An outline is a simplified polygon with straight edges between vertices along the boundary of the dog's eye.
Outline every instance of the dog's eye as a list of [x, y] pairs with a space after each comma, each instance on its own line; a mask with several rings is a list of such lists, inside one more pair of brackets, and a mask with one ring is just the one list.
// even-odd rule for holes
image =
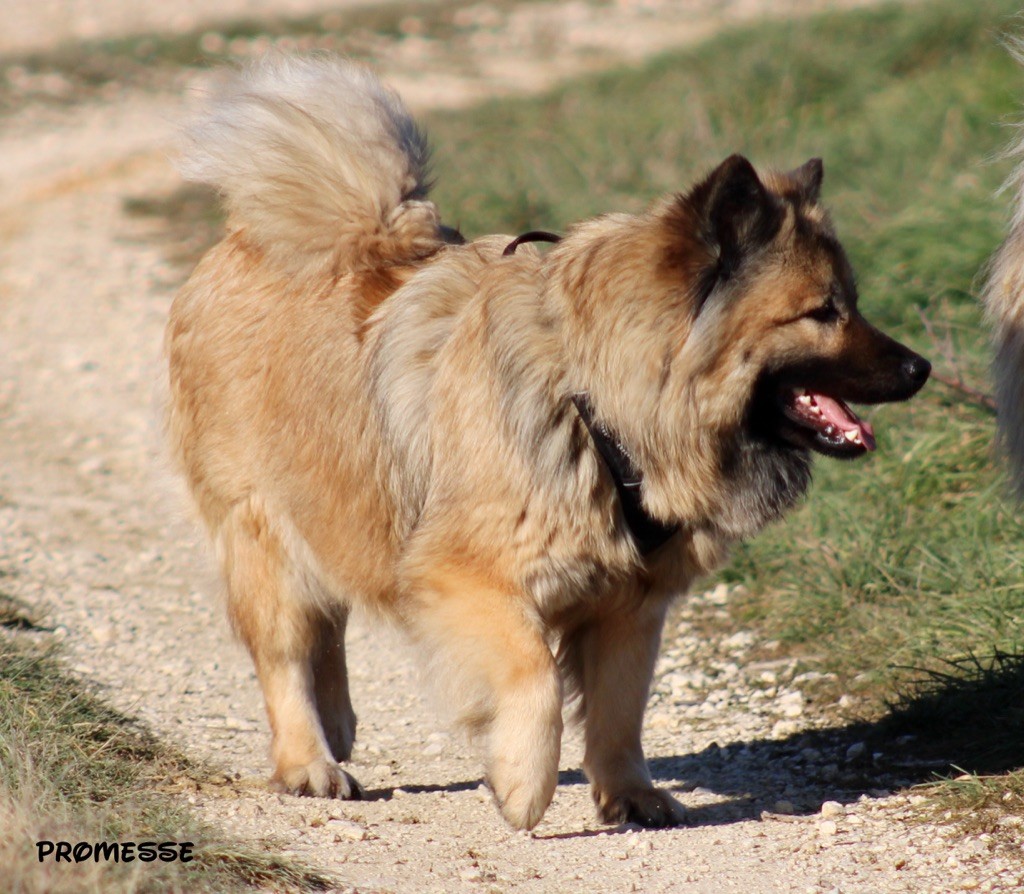
[[806, 314], [806, 316], [818, 322], [825, 323], [830, 323], [835, 321], [839, 318], [840, 314], [833, 297], [829, 297], [826, 303], [818, 307]]

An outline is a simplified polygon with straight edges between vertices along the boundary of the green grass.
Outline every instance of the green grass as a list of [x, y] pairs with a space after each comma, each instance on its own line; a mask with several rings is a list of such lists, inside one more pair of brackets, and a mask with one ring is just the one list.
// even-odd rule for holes
[[[969, 655], [945, 662], [926, 671], [915, 670], [891, 702], [884, 724], [892, 737], [910, 733], [922, 738], [919, 751], [928, 751], [936, 743], [945, 748], [954, 736], [964, 766], [956, 768], [976, 775], [1024, 769], [1024, 707], [1019, 696], [1024, 689], [1024, 655], [997, 652], [986, 658]], [[1019, 801], [1018, 810], [1024, 803], [1023, 796]]]
[[[236, 892], [269, 887], [281, 891], [313, 891], [331, 888], [331, 881], [253, 845], [240, 845], [196, 821], [172, 794], [183, 782], [209, 791], [209, 772], [169, 750], [135, 722], [106, 706], [85, 682], [68, 673], [54, 648], [38, 644], [41, 633], [25, 607], [0, 593], [0, 829], [0, 866], [4, 866], [4, 890], [30, 892], [59, 891], [79, 894], [118, 892]], [[38, 862], [36, 841], [81, 842], [194, 841], [194, 861], [186, 863]]]

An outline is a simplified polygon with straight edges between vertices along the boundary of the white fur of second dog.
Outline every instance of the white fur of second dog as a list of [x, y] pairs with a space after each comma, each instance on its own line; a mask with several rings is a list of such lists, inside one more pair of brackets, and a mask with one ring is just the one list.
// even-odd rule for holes
[[[1006, 156], [1018, 159], [1018, 165], [1003, 188], [1014, 192], [1014, 206], [1008, 236], [990, 262], [983, 298], [994, 332], [995, 357], [993, 363], [993, 375], [998, 415], [999, 442], [1009, 462], [1011, 473], [1018, 496], [1024, 498], [1024, 131], [1008, 152]], [[1013, 49], [1018, 60], [1024, 65], [1024, 41]]]

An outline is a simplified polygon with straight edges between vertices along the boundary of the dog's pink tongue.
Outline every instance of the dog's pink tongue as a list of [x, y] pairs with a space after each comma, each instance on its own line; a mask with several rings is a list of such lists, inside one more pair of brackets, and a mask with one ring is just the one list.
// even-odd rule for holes
[[867, 422], [859, 418], [842, 402], [822, 394], [816, 393], [812, 397], [826, 420], [845, 432], [859, 432], [861, 441], [868, 451], [872, 451], [877, 447], [872, 426]]

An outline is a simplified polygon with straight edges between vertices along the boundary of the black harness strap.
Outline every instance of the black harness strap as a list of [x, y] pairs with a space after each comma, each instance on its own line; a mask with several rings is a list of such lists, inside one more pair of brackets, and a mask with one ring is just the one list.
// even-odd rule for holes
[[679, 529], [679, 525], [666, 525], [648, 514], [642, 503], [640, 493], [643, 477], [623, 447], [606, 426], [594, 419], [592, 408], [585, 392], [573, 394], [572, 400], [596, 447], [611, 474], [619, 499], [626, 525], [640, 554], [646, 557], [668, 541]]
[[560, 242], [562, 237], [546, 231], [529, 231], [519, 236], [510, 243], [503, 251], [503, 256], [510, 256], [514, 254], [519, 245], [527, 242], [542, 241], [554, 243]]
[[[572, 400], [611, 476], [617, 492], [626, 526], [641, 556], [647, 556], [666, 543], [679, 529], [679, 525], [666, 525], [650, 516], [643, 506], [640, 494], [643, 475], [636, 468], [626, 451], [606, 426], [595, 420], [587, 394], [582, 392], [572, 395]], [[527, 242], [542, 241], [557, 243], [561, 241], [561, 236], [545, 231], [529, 231], [519, 236], [507, 245], [502, 254], [506, 257], [514, 254], [519, 245]]]

